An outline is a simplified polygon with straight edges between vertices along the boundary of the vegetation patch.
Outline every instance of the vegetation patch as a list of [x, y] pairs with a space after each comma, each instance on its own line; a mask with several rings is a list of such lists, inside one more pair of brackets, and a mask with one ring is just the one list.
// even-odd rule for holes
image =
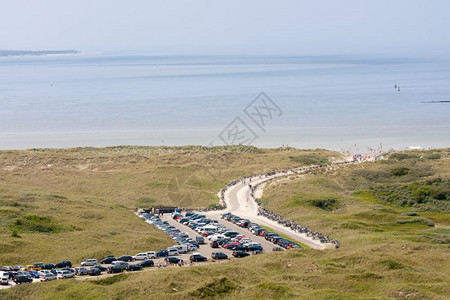
[[336, 208], [338, 204], [338, 200], [336, 199], [330, 198], [328, 199], [324, 199], [308, 200], [308, 203], [312, 206], [325, 210], [330, 211]]
[[417, 154], [411, 153], [394, 153], [390, 155], [388, 159], [391, 160], [395, 160], [400, 161], [408, 159], [418, 159], [421, 157]]
[[394, 204], [400, 206], [407, 206], [414, 207], [422, 211], [437, 211], [446, 212], [450, 211], [450, 207], [449, 203], [450, 197], [450, 181], [447, 179], [436, 178], [422, 182], [413, 182], [408, 184], [398, 185], [381, 185], [374, 188], [374, 196], [380, 201]]
[[391, 175], [394, 176], [403, 176], [408, 174], [409, 173], [409, 169], [405, 167], [399, 167], [401, 168], [396, 168], [391, 170]]
[[205, 285], [190, 293], [190, 295], [196, 298], [212, 298], [225, 295], [230, 293], [239, 288], [240, 287], [232, 282], [226, 277], [222, 277], [217, 279], [212, 282]]
[[51, 218], [43, 216], [35, 215], [26, 215], [15, 219], [10, 226], [10, 230], [20, 232], [43, 233], [57, 233], [70, 230], [73, 230], [73, 228], [59, 224]]
[[157, 203], [156, 199], [149, 197], [142, 197], [136, 200], [136, 207], [147, 208], [149, 208], [155, 205], [156, 201]]
[[130, 276], [127, 274], [118, 274], [120, 275], [115, 275], [110, 277], [104, 278], [103, 279], [88, 281], [90, 282], [97, 285], [107, 286], [112, 285], [118, 282], [120, 282], [125, 280]]
[[266, 283], [261, 283], [257, 285], [257, 288], [273, 294], [273, 296], [277, 297], [284, 296], [288, 296], [292, 295], [289, 287], [283, 284], [276, 283], [272, 283], [264, 282]]
[[329, 160], [326, 156], [318, 154], [303, 154], [305, 155], [289, 156], [290, 160], [294, 162], [298, 163], [302, 165], [312, 165], [325, 164], [329, 164]]
[[432, 221], [426, 218], [414, 218], [416, 219], [398, 220], [397, 220], [396, 224], [406, 224], [421, 223], [431, 227], [434, 227], [435, 225]]
[[380, 262], [381, 265], [391, 270], [395, 270], [404, 269], [405, 267], [404, 265], [396, 261], [391, 259], [387, 259]]

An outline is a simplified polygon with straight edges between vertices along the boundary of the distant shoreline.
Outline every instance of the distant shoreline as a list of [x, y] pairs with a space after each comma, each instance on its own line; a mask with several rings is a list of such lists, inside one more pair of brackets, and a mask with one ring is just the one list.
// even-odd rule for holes
[[35, 56], [40, 56], [61, 55], [66, 55], [81, 54], [82, 52], [78, 50], [38, 50], [34, 51], [16, 50], [0, 50], [0, 58], [7, 57], [14, 57]]

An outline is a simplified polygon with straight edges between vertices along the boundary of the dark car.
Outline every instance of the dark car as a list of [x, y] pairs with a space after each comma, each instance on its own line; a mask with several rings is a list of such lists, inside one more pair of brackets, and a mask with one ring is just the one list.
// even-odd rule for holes
[[17, 284], [25, 283], [29, 283], [33, 282], [33, 279], [23, 275], [17, 275], [19, 276], [14, 276], [14, 277], [13, 281]]
[[101, 260], [100, 261], [101, 264], [111, 264], [112, 262], [118, 260], [115, 257], [109, 256]]
[[130, 262], [133, 261], [133, 257], [129, 255], [123, 255], [119, 257], [115, 260], [120, 261]]
[[95, 267], [90, 267], [92, 268], [88, 269], [87, 274], [91, 276], [96, 276], [101, 275], [101, 270], [99, 268]]
[[123, 272], [123, 269], [119, 266], [111, 266], [107, 268], [107, 273], [119, 273]]
[[107, 269], [107, 268], [103, 266], [99, 265], [96, 265], [95, 268], [96, 268], [103, 272], [108, 270]]
[[45, 264], [43, 268], [42, 269], [46, 270], [50, 270], [55, 268], [55, 264], [49, 263], [50, 264]]
[[56, 265], [55, 263], [55, 268], [64, 268], [66, 267], [71, 268], [72, 266], [72, 262], [67, 260], [66, 261], [62, 261], [57, 263]]
[[170, 264], [176, 264], [180, 262], [182, 260], [176, 257], [167, 257], [163, 260], [166, 262]]
[[196, 238], [196, 242], [199, 244], [205, 244], [205, 241], [203, 236], [197, 236]]
[[263, 247], [260, 245], [252, 245], [248, 247], [248, 251], [263, 251]]
[[156, 255], [158, 257], [167, 257], [168, 255], [168, 251], [166, 250], [161, 250], [157, 252]]
[[75, 270], [70, 268], [62, 268], [61, 270], [65, 271], [69, 271], [70, 272], [75, 273]]
[[190, 261], [196, 262], [203, 261], [207, 261], [207, 258], [199, 254], [194, 254], [190, 256]]
[[274, 251], [284, 251], [284, 249], [280, 247], [275, 247], [271, 250]]
[[237, 258], [240, 258], [245, 257], [250, 255], [250, 254], [244, 251], [238, 250], [234, 250], [236, 251], [233, 251], [232, 255]]
[[154, 261], [152, 260], [145, 260], [139, 263], [139, 264], [142, 268], [149, 267], [153, 267], [154, 265]]
[[225, 253], [221, 252], [213, 252], [211, 256], [214, 259], [228, 259], [228, 257]]
[[217, 241], [212, 241], [210, 245], [211, 248], [219, 248], [219, 242]]
[[126, 268], [127, 271], [137, 271], [142, 270], [142, 266], [139, 264], [129, 264]]

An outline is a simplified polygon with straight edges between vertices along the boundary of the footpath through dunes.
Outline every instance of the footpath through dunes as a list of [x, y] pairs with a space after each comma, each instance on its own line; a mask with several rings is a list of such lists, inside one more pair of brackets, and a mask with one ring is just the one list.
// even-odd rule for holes
[[233, 181], [223, 188], [219, 193], [222, 204], [225, 208], [219, 211], [211, 211], [206, 213], [208, 217], [217, 218], [219, 214], [227, 213], [231, 213], [240, 217], [247, 219], [251, 222], [268, 227], [277, 233], [284, 235], [291, 239], [295, 240], [311, 248], [320, 250], [339, 247], [339, 242], [329, 237], [313, 231], [300, 225], [282, 218], [274, 213], [267, 211], [258, 200], [262, 195], [264, 185], [269, 182], [290, 175], [304, 174], [311, 171], [321, 169], [347, 164], [369, 161], [374, 161], [375, 158], [368, 157], [364, 159], [341, 161], [335, 163], [323, 165], [316, 165], [288, 170], [274, 171], [264, 174], [244, 178]]

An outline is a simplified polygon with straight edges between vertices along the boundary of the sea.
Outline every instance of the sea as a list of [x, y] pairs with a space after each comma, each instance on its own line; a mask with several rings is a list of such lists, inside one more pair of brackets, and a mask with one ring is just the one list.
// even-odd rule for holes
[[188, 56], [79, 54], [67, 56], [9, 57], [0, 58], [0, 149], [60, 148], [89, 146], [98, 147], [121, 145], [206, 145], [245, 144], [273, 148], [286, 146], [311, 149], [320, 148], [353, 153], [366, 153], [413, 147], [431, 148], [450, 147], [450, 62], [437, 59], [332, 55], [324, 56]]

